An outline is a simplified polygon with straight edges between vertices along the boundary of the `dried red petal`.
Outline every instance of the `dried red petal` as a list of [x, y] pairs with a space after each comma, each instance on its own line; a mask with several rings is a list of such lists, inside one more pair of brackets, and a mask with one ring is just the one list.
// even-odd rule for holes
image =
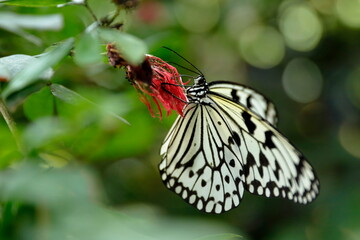
[[149, 61], [153, 71], [152, 83], [150, 87], [151, 91], [150, 95], [156, 97], [164, 107], [167, 111], [167, 114], [170, 114], [171, 110], [176, 110], [181, 116], [183, 113], [183, 109], [187, 101], [181, 77], [177, 71], [176, 68], [165, 62], [159, 58], [155, 57], [156, 56], [147, 55], [146, 60]]
[[125, 67], [127, 72], [127, 76], [129, 80], [140, 93], [140, 100], [148, 107], [150, 114], [154, 117], [154, 112], [149, 101], [144, 94], [146, 94], [150, 96], [157, 107], [159, 118], [162, 118], [162, 114], [160, 104], [164, 107], [168, 116], [173, 109], [183, 116], [183, 110], [187, 101], [184, 88], [184, 84], [176, 68], [157, 57], [151, 55], [147, 55], [144, 61], [141, 65], [135, 66], [128, 63], [123, 59], [113, 44], [108, 44], [107, 47], [109, 62], [115, 67]]

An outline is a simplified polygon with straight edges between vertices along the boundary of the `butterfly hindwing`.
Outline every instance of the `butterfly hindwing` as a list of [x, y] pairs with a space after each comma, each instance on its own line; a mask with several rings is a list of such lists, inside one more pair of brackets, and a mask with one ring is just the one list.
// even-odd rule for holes
[[218, 105], [226, 116], [228, 122], [233, 131], [239, 133], [240, 143], [240, 150], [245, 173], [245, 178], [243, 180], [245, 188], [250, 192], [259, 195], [263, 195], [267, 197], [282, 197], [304, 204], [312, 201], [317, 195], [319, 191], [319, 183], [311, 166], [306, 160], [302, 153], [297, 150], [282, 134], [266, 121], [262, 120], [259, 116], [246, 109], [242, 106], [226, 98], [220, 97], [216, 95], [209, 95]]
[[159, 165], [162, 179], [167, 187], [177, 193], [186, 201], [201, 210], [207, 212], [219, 213], [230, 210], [240, 204], [244, 189], [241, 179], [243, 176], [243, 168], [237, 141], [233, 139], [232, 132], [217, 105], [210, 101], [206, 105], [189, 104], [184, 111], [184, 118], [179, 117], [164, 142], [161, 151], [162, 161]]

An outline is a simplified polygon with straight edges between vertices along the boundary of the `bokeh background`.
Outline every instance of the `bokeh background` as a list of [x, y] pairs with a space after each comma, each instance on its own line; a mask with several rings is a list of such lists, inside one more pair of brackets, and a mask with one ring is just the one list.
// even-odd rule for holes
[[[95, 103], [96, 107], [86, 101], [73, 105], [55, 98], [47, 86], [25, 97], [7, 99], [7, 104], [19, 128], [21, 137], [31, 153], [25, 165], [5, 121], [0, 120], [0, 161], [1, 239], [236, 239], [240, 236], [244, 239], [360, 239], [360, 0], [272, 0], [181, 0], [167, 1], [143, 0], [134, 9], [122, 10], [116, 21], [123, 24], [122, 30], [144, 40], [150, 53], [168, 61], [191, 67], [177, 56], [161, 47], [166, 46], [176, 51], [193, 63], [204, 73], [208, 81], [228, 80], [245, 84], [258, 90], [274, 102], [279, 112], [279, 128], [307, 157], [316, 170], [321, 184], [321, 191], [317, 200], [308, 205], [298, 205], [284, 199], [268, 199], [246, 193], [241, 205], [232, 211], [219, 215], [211, 215], [200, 212], [166, 189], [162, 184], [157, 167], [160, 160], [159, 151], [161, 144], [175, 117], [175, 113], [161, 120], [151, 117], [145, 105], [141, 103], [135, 90], [127, 81], [123, 70], [115, 69], [96, 55], [88, 62], [69, 56], [56, 66], [51, 82], [61, 84]], [[37, 8], [0, 5], [0, 57], [17, 54], [38, 55], [53, 44], [70, 37], [78, 37], [94, 20], [84, 6], [71, 5], [60, 8], [52, 7]], [[91, 1], [87, 2], [99, 19], [115, 10], [115, 5], [110, 1]], [[117, 114], [130, 122], [130, 127], [109, 113]], [[88, 50], [101, 47], [100, 43], [88, 46]], [[192, 74], [180, 68], [181, 73]]]

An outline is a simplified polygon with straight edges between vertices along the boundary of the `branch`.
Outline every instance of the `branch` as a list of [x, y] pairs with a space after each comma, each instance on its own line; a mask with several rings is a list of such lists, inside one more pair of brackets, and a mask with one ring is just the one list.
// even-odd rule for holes
[[23, 154], [25, 153], [24, 147], [21, 140], [19, 136], [18, 130], [16, 126], [16, 124], [9, 112], [2, 98], [0, 98], [0, 112], [3, 117], [5, 120], [13, 136], [17, 146], [20, 152]]

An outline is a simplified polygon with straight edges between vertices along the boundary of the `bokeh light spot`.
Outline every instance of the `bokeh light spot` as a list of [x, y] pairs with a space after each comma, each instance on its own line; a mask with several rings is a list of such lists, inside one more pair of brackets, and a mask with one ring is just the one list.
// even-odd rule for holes
[[286, 67], [284, 71], [282, 79], [284, 88], [289, 97], [298, 102], [303, 103], [307, 103], [313, 101], [318, 98], [321, 92], [323, 83], [322, 76], [320, 71], [316, 65], [311, 61], [307, 59], [303, 58], [298, 58], [291, 61]]
[[207, 32], [215, 26], [219, 20], [220, 16], [220, 9], [219, 4], [217, 0], [199, 0], [195, 1], [189, 0], [177, 0], [174, 8], [177, 19], [182, 26], [190, 32], [201, 33]]
[[265, 26], [256, 26], [245, 29], [242, 33], [239, 40], [239, 47], [243, 58], [249, 63], [254, 66], [267, 69], [275, 66], [281, 62], [284, 56], [285, 48], [283, 40], [280, 33], [275, 29], [271, 27]]
[[246, 2], [238, 1], [236, 6], [234, 1], [234, 6], [228, 10], [226, 17], [225, 15], [224, 25], [228, 35], [234, 39], [238, 39], [239, 35], [241, 34], [243, 30], [249, 27], [260, 23], [260, 17], [258, 11], [252, 2]]
[[335, 0], [310, 0], [311, 5], [318, 11], [324, 14], [332, 15], [334, 10]]
[[358, 158], [360, 158], [360, 126], [359, 124], [355, 124], [344, 122], [341, 126], [339, 132], [339, 139], [341, 144], [344, 149], [352, 155]]
[[313, 49], [319, 42], [321, 38], [323, 30], [322, 24], [319, 18], [314, 10], [308, 6], [304, 4], [298, 4], [294, 5], [291, 5], [283, 10], [282, 14], [280, 15], [279, 22], [280, 29], [284, 36], [286, 44], [291, 48], [295, 50], [302, 51], [308, 51]]
[[338, 16], [338, 17], [342, 22], [348, 26], [358, 28], [360, 27], [360, 0], [338, 0], [336, 4], [336, 12]]

